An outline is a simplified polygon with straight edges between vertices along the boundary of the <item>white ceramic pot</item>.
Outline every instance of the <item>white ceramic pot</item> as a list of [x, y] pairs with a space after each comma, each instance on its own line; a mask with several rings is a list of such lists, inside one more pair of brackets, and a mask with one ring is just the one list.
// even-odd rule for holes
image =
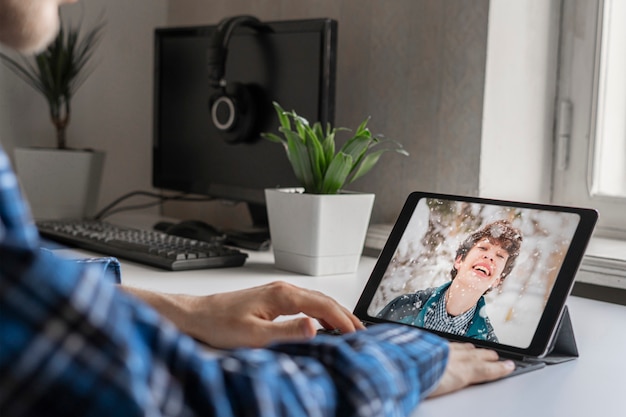
[[375, 195], [360, 193], [344, 193], [332, 195], [305, 194], [301, 188], [287, 188], [285, 189], [266, 189], [265, 192], [273, 252], [276, 268], [309, 275], [321, 275], [353, 273], [357, 270], [360, 258], [362, 253]]
[[23, 190], [30, 204], [34, 216], [36, 220], [70, 218], [84, 218], [94, 214], [97, 207], [98, 198], [104, 161], [104, 153], [99, 151], [75, 150], [65, 150], [41, 148], [16, 148], [15, 153], [16, 171]]

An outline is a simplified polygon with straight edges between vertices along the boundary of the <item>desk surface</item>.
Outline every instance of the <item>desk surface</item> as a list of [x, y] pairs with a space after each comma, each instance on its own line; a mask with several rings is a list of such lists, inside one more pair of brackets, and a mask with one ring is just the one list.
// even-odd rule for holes
[[[626, 307], [618, 305], [576, 297], [570, 297], [568, 304], [580, 355], [578, 359], [496, 382], [471, 387], [459, 392], [423, 402], [414, 415], [419, 417], [428, 416], [478, 415], [482, 417], [523, 416], [626, 416]], [[333, 297], [350, 309], [354, 307], [375, 263], [375, 258], [363, 257], [358, 270], [355, 274], [314, 277], [295, 274], [274, 269], [272, 252], [249, 252], [250, 256], [244, 267], [195, 271], [171, 272], [146, 267], [130, 262], [122, 262], [122, 272], [123, 282], [129, 285], [171, 293], [205, 294], [229, 291], [251, 287], [277, 280], [283, 280], [302, 287], [319, 290]]]

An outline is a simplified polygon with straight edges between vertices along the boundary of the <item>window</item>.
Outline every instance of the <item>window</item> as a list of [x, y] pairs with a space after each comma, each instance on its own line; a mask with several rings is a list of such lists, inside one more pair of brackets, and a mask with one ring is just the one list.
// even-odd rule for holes
[[599, 210], [598, 235], [602, 236], [626, 238], [626, 41], [626, 0], [563, 0], [561, 42], [559, 61], [559, 77], [557, 97], [557, 117], [553, 199], [555, 203], [593, 207]]

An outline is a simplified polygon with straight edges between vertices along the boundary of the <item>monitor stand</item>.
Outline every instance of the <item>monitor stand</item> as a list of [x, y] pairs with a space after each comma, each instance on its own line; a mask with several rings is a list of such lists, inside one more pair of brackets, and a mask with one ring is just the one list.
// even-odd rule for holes
[[246, 249], [261, 251], [269, 250], [271, 242], [270, 243], [269, 225], [266, 207], [260, 204], [247, 203], [248, 209], [252, 219], [253, 225], [249, 230], [225, 230], [227, 244]]

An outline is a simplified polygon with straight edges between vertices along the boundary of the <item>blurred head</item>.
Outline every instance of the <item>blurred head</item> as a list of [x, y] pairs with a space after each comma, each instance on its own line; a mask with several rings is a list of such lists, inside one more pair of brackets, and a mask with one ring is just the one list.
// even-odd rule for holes
[[66, 3], [73, 3], [78, 0], [0, 0], [0, 42], [23, 53], [36, 53], [42, 51], [55, 37], [59, 29], [59, 5]]
[[[511, 271], [519, 254], [521, 243], [523, 239], [520, 231], [512, 226], [508, 220], [498, 220], [485, 226], [481, 229], [471, 234], [458, 248], [455, 258], [455, 263], [451, 272], [451, 278], [454, 279], [457, 275], [459, 266], [466, 258], [470, 252], [475, 253], [482, 253], [481, 257], [493, 256], [493, 260], [492, 269], [488, 269], [486, 273], [493, 275], [493, 279], [496, 283], [494, 287], [500, 284]], [[481, 270], [482, 266], [470, 266]]]

